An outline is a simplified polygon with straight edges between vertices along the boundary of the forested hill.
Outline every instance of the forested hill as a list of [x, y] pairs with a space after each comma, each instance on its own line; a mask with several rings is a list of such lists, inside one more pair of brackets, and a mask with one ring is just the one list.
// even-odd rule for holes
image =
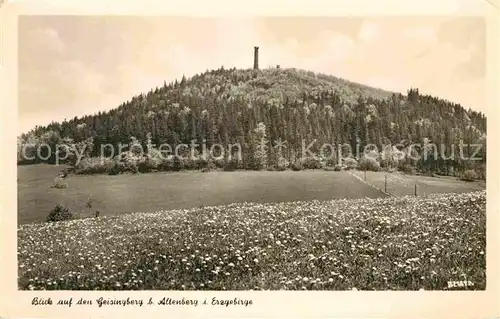
[[460, 105], [435, 97], [420, 94], [417, 89], [411, 89], [406, 96], [354, 83], [331, 76], [294, 69], [271, 68], [262, 70], [245, 70], [221, 68], [158, 87], [134, 97], [113, 110], [36, 128], [18, 139], [20, 144], [48, 139], [53, 143], [57, 138], [79, 142], [92, 138], [94, 146], [92, 155], [96, 156], [102, 144], [129, 143], [132, 136], [145, 144], [149, 132], [153, 144], [159, 145], [165, 143], [172, 145], [205, 140], [208, 147], [214, 143], [226, 144], [237, 143], [250, 148], [257, 134], [264, 134], [268, 141], [283, 140], [287, 142], [287, 156], [290, 160], [290, 150], [302, 148], [302, 141], [312, 141], [316, 139], [318, 147], [323, 143], [349, 143], [386, 145], [404, 142], [419, 142], [426, 139], [438, 144], [443, 143], [448, 145], [462, 140], [466, 143], [484, 143], [486, 130], [486, 118], [482, 113], [467, 110]]

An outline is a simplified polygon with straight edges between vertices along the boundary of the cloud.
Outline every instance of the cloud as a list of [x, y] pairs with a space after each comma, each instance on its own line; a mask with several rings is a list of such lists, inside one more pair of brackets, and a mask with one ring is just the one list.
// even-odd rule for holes
[[92, 69], [80, 61], [71, 60], [69, 61], [63, 61], [57, 64], [53, 69], [53, 74], [54, 80], [61, 84], [65, 89], [79, 93], [83, 97], [90, 95], [98, 96], [102, 92], [106, 90], [106, 80], [105, 75]]
[[358, 33], [358, 40], [362, 41], [363, 42], [372, 42], [378, 39], [382, 33], [380, 25], [375, 22], [368, 21], [363, 23]]
[[45, 28], [41, 29], [33, 30], [27, 34], [29, 35], [26, 40], [26, 43], [34, 47], [35, 47], [39, 50], [44, 50], [56, 53], [60, 53], [64, 51], [65, 46], [58, 33], [55, 29], [49, 28]]
[[427, 41], [435, 43], [437, 40], [437, 33], [435, 29], [430, 27], [424, 26], [421, 26], [417, 27], [413, 27], [401, 30], [400, 33], [403, 37], [406, 37], [412, 39]]

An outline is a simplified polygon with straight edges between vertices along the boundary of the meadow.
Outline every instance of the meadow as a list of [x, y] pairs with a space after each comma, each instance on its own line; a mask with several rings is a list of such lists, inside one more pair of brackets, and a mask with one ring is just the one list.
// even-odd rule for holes
[[[70, 175], [61, 181], [68, 186], [54, 189], [54, 179], [63, 167], [43, 165], [18, 166], [18, 281], [20, 289], [95, 290], [139, 290], [150, 289], [173, 290], [416, 290], [446, 290], [450, 281], [468, 282], [474, 285], [460, 289], [485, 289], [486, 197], [484, 182], [467, 183], [455, 179], [404, 175], [397, 173], [387, 174], [390, 197], [382, 191], [386, 173], [368, 172], [364, 182], [364, 171], [325, 171], [319, 170], [271, 172], [264, 171], [206, 172], [187, 172], [80, 176]], [[44, 223], [46, 216], [59, 203], [71, 209], [77, 219], [63, 222]], [[427, 192], [412, 197], [415, 182]], [[92, 217], [95, 210], [102, 212], [101, 217]], [[85, 206], [92, 199], [92, 210]]]
[[[243, 171], [226, 172], [218, 171], [202, 173], [198, 171], [134, 174], [123, 174], [115, 176], [103, 175], [70, 175], [61, 182], [68, 185], [65, 189], [53, 188], [54, 179], [64, 167], [42, 164], [18, 166], [18, 224], [44, 222], [47, 215], [58, 203], [70, 208], [77, 217], [91, 217], [97, 209], [102, 215], [121, 215], [132, 212], [151, 212], [162, 210], [179, 209], [221, 205], [232, 203], [253, 202], [260, 203], [317, 200], [327, 200], [339, 198], [356, 198], [365, 197], [374, 198], [387, 196], [357, 179], [346, 172], [308, 171], [293, 172]], [[92, 211], [85, 206], [90, 198], [92, 202]]]
[[424, 197], [397, 197], [300, 201], [285, 203], [238, 203], [220, 206], [129, 214], [51, 223], [25, 224], [18, 228], [18, 281], [20, 289], [97, 290], [278, 290], [447, 290], [449, 281], [468, 282], [471, 286], [453, 289], [485, 289], [486, 213], [486, 191], [458, 194], [435, 194]]
[[[447, 176], [440, 176], [432, 177], [406, 174], [399, 172], [386, 173], [381, 171], [377, 172], [352, 170], [351, 173], [364, 181], [366, 176], [366, 182], [378, 189], [385, 190], [389, 193], [395, 196], [400, 196], [415, 195], [415, 184], [417, 187], [417, 196], [425, 197], [431, 194], [448, 193], [463, 193], [479, 191], [486, 189], [486, 182], [479, 180], [471, 182], [465, 182], [455, 177]], [[386, 179], [387, 177], [387, 188], [385, 188]]]

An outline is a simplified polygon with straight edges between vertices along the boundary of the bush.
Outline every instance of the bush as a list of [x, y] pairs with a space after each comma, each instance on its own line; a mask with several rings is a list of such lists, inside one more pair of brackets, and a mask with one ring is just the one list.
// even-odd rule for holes
[[208, 168], [208, 161], [205, 159], [201, 157], [200, 157], [195, 160], [194, 161], [194, 165], [196, 169], [203, 169]]
[[358, 169], [365, 171], [379, 171], [380, 169], [380, 164], [375, 158], [369, 157], [365, 157], [359, 160], [358, 165], [357, 164]]
[[184, 167], [184, 163], [182, 159], [180, 157], [176, 156], [170, 156], [167, 158], [163, 159], [159, 165], [158, 164], [158, 169], [162, 171], [179, 171], [183, 169]]
[[334, 171], [341, 171], [342, 170], [342, 166], [337, 164], [336, 166], [335, 164]]
[[182, 165], [184, 170], [190, 170], [197, 169], [197, 164], [195, 160], [189, 157], [185, 157], [187, 158], [182, 159], [183, 164]]
[[108, 158], [94, 157], [90, 158], [85, 158], [80, 161], [76, 167], [75, 172], [77, 174], [101, 174], [109, 172], [115, 165], [115, 161]]
[[302, 163], [302, 161], [301, 160], [297, 160], [291, 165], [291, 169], [294, 171], [300, 171], [304, 169]]
[[471, 182], [476, 180], [477, 179], [477, 175], [475, 171], [473, 170], [466, 170], [463, 174], [461, 179], [465, 181]]
[[354, 169], [357, 167], [357, 163], [356, 159], [352, 158], [346, 158], [342, 160], [344, 161], [343, 162], [344, 166], [347, 170]]
[[484, 180], [486, 180], [486, 164], [480, 164], [475, 170], [477, 177], [477, 179]]
[[213, 162], [214, 166], [217, 168], [224, 169], [224, 168], [226, 165], [226, 160], [225, 162], [224, 158], [219, 158], [215, 159], [211, 159], [210, 161]]
[[224, 171], [235, 171], [238, 167], [238, 160], [236, 159], [230, 159], [224, 166]]
[[303, 168], [304, 169], [321, 169], [322, 167], [321, 161], [319, 159], [312, 157], [306, 157], [301, 160]]
[[286, 171], [289, 165], [279, 165], [279, 164], [275, 166], [274, 169], [276, 171]]
[[[113, 166], [109, 168], [108, 173], [108, 174], [113, 175], [126, 172], [138, 173], [138, 168], [136, 164], [134, 163], [117, 161]], [[114, 173], [110, 174], [110, 172]]]
[[138, 164], [142, 159], [142, 157], [140, 157], [132, 152], [133, 151], [130, 151], [122, 153], [116, 157], [115, 156], [115, 160], [118, 165], [118, 169], [122, 172], [128, 172], [137, 173], [139, 172], [138, 168]]
[[108, 175], [117, 175], [121, 173], [121, 170], [118, 164], [116, 162], [115, 165], [112, 166], [108, 171]]
[[415, 173], [415, 169], [412, 165], [407, 163], [402, 166], [402, 171], [407, 174], [413, 174]]
[[289, 168], [290, 164], [289, 161], [282, 157], [281, 156], [278, 160], [276, 167], [276, 171], [284, 171]]
[[69, 220], [73, 219], [74, 217], [73, 213], [67, 208], [61, 205], [57, 205], [49, 214], [46, 219], [47, 222], [55, 222]]
[[147, 157], [145, 157], [138, 161], [137, 166], [137, 168], [140, 173], [144, 173], [151, 172], [157, 170], [159, 162], [154, 159]]
[[183, 169], [183, 162], [181, 158], [177, 156], [174, 156], [172, 162], [172, 171], [179, 171]]
[[[216, 170], [217, 168], [214, 162], [210, 160], [206, 161], [207, 160], [199, 160], [201, 161], [197, 161], [199, 166], [201, 170], [201, 172], [208, 172]], [[201, 164], [203, 165], [200, 165]]]
[[329, 167], [335, 167], [338, 163], [336, 156], [331, 156], [326, 159], [325, 165]]

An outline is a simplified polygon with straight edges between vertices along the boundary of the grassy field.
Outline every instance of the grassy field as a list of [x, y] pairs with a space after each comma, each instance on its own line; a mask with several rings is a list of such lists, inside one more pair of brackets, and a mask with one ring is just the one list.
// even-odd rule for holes
[[41, 165], [18, 166], [18, 224], [37, 222], [43, 222], [50, 211], [58, 204], [63, 204], [68, 207], [80, 217], [87, 217], [93, 214], [86, 207], [87, 200], [91, 198], [93, 202], [93, 211], [98, 210], [104, 215], [118, 215], [128, 212], [153, 212], [159, 210], [164, 210], [221, 205], [232, 203], [253, 202], [259, 203], [316, 200], [327, 200], [339, 198], [384, 197], [385, 195], [362, 182], [345, 172], [308, 171], [258, 172], [248, 171], [226, 172], [207, 172], [152, 173], [135, 175], [127, 174], [114, 176], [104, 175], [82, 176], [69, 175], [63, 182], [68, 186], [63, 189], [51, 188], [54, 183], [54, 179], [63, 168], [59, 166]]
[[[408, 175], [398, 172], [391, 173], [366, 171], [366, 182], [379, 189], [384, 190], [385, 184], [385, 177], [387, 174], [387, 192], [393, 195], [398, 196], [415, 195], [415, 185], [417, 185], [417, 196], [427, 196], [431, 194], [442, 193], [464, 193], [484, 190], [486, 188], [486, 184], [484, 181], [466, 182], [453, 177], [443, 177], [445, 176], [433, 177], [412, 175]], [[351, 173], [362, 179], [364, 179], [365, 172], [352, 170]]]
[[[42, 289], [72, 290], [77, 289], [132, 290], [136, 289], [187, 290], [274, 290], [278, 289], [291, 290], [446, 290], [450, 281], [465, 281], [473, 285], [462, 289], [485, 289], [486, 195], [484, 191], [464, 194], [438, 194], [423, 198], [411, 196], [395, 198], [361, 199], [264, 204], [250, 203], [149, 213], [83, 219], [65, 222], [21, 225], [18, 230], [19, 289]], [[363, 187], [340, 174], [327, 177], [340, 190], [355, 186], [354, 193], [364, 191]], [[285, 191], [286, 187], [278, 188], [277, 184], [292, 181], [288, 171], [276, 182], [259, 183], [263, 195], [270, 184], [274, 185], [273, 192]], [[184, 175], [207, 179], [236, 177], [243, 178], [246, 174], [229, 173], [217, 175]], [[87, 180], [88, 184], [111, 183], [102, 177]], [[311, 192], [298, 185], [294, 192]], [[257, 186], [254, 181], [242, 180], [243, 184]], [[127, 180], [140, 179], [145, 177], [122, 176]], [[302, 173], [293, 173], [300, 182]], [[96, 191], [102, 190], [102, 186], [96, 186]]]

